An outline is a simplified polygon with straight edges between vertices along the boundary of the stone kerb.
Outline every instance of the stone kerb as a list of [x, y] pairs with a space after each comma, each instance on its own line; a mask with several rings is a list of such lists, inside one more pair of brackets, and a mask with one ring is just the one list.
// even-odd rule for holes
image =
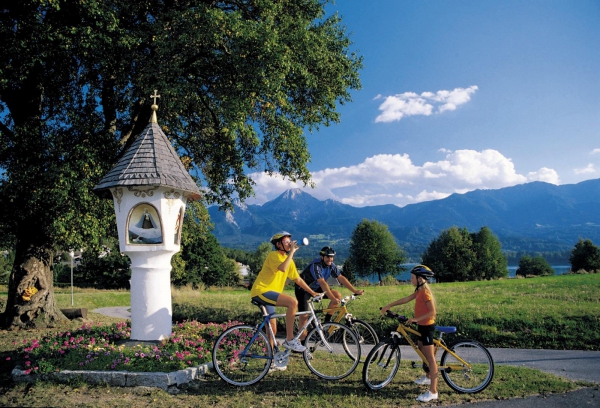
[[198, 379], [207, 374], [212, 368], [212, 364], [208, 363], [202, 365], [168, 373], [156, 372], [102, 371], [66, 370], [58, 372], [46, 374], [26, 374], [19, 366], [12, 370], [12, 379], [16, 382], [24, 382], [33, 383], [39, 380], [50, 380], [62, 383], [66, 383], [74, 380], [81, 380], [87, 383], [96, 385], [103, 384], [120, 387], [139, 387], [137, 386], [159, 388], [165, 390], [185, 384]]

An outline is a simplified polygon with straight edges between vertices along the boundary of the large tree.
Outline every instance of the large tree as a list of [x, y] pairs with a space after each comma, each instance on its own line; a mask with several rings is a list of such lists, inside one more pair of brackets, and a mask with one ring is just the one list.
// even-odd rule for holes
[[573, 249], [569, 260], [571, 264], [571, 271], [576, 272], [583, 270], [589, 272], [594, 272], [600, 270], [600, 248], [594, 244], [590, 239], [580, 239]]
[[508, 263], [507, 258], [502, 252], [502, 246], [497, 236], [493, 233], [489, 227], [484, 226], [476, 233], [471, 233], [471, 237], [476, 260], [474, 261], [471, 277], [474, 280], [486, 280], [504, 278], [508, 276]]
[[520, 258], [519, 262], [519, 266], [516, 271], [516, 275], [520, 275], [525, 277], [529, 275], [538, 276], [546, 276], [555, 275], [555, 271], [547, 261], [541, 256], [536, 256], [532, 257], [525, 255]]
[[465, 281], [472, 280], [470, 276], [476, 257], [472, 240], [467, 228], [452, 227], [447, 230], [442, 231], [439, 237], [432, 241], [422, 256], [422, 262], [429, 267], [435, 272], [435, 278], [437, 282], [442, 282]]
[[401, 264], [405, 262], [406, 257], [405, 253], [397, 243], [386, 225], [373, 220], [365, 220], [360, 222], [353, 231], [350, 243], [350, 255], [344, 264], [346, 268], [348, 263], [357, 276], [365, 277], [376, 274], [381, 285], [384, 276], [393, 275], [403, 270]]
[[[5, 3], [0, 10], [0, 192], [0, 228], [15, 241], [15, 260], [10, 279], [6, 311], [2, 323], [9, 327], [51, 323], [63, 317], [55, 304], [50, 267], [55, 248], [97, 247], [101, 236], [115, 235], [110, 202], [102, 202], [89, 192], [146, 125], [150, 116], [149, 97], [155, 88], [160, 92], [159, 122], [202, 186], [207, 202], [228, 206], [233, 199], [246, 200], [253, 192], [248, 170], [280, 174], [292, 180], [310, 183], [310, 174], [305, 164], [310, 160], [304, 133], [338, 121], [337, 104], [350, 101], [350, 90], [359, 88], [358, 72], [362, 60], [350, 50], [351, 44], [338, 15], [324, 16], [324, 0], [161, 0], [144, 2], [124, 0], [24, 0]], [[28, 300], [21, 295], [31, 286], [39, 291]]]
[[422, 255], [422, 262], [434, 270], [436, 282], [444, 282], [497, 279], [508, 276], [507, 260], [501, 249], [501, 243], [489, 228], [484, 226], [476, 233], [469, 233], [468, 229], [455, 226], [441, 232], [439, 237], [433, 240]]

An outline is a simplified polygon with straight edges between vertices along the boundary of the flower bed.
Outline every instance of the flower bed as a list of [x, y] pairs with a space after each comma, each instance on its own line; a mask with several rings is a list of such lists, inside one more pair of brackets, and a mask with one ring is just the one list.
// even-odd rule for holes
[[240, 323], [231, 321], [223, 324], [208, 323], [204, 324], [193, 321], [184, 321], [173, 326], [173, 332], [170, 338], [156, 344], [128, 346], [121, 344], [130, 339], [131, 329], [129, 322], [122, 322], [107, 326], [103, 326], [86, 323], [79, 329], [37, 339], [25, 340], [15, 363], [23, 367], [25, 375], [50, 373], [68, 370], [150, 372], [170, 372], [198, 366], [210, 362], [214, 340], [227, 328]]

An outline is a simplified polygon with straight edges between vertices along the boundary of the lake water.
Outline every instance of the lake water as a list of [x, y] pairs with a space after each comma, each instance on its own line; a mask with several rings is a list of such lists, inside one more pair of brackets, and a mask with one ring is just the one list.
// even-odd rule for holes
[[[396, 279], [403, 281], [410, 281], [410, 271], [416, 264], [406, 264], [402, 265], [409, 270], [400, 274], [396, 275]], [[566, 274], [570, 269], [570, 265], [553, 265], [551, 266], [555, 271], [557, 275]], [[518, 266], [508, 266], [509, 275], [507, 276], [510, 278], [514, 278], [516, 275], [516, 271], [518, 268]], [[372, 275], [366, 278], [369, 282], [374, 283], [378, 283], [378, 275]]]

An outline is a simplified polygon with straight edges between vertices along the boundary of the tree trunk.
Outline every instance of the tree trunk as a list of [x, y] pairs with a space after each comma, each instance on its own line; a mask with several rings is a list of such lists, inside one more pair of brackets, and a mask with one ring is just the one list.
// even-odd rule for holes
[[11, 330], [17, 330], [21, 328], [35, 328], [52, 327], [54, 323], [66, 319], [62, 312], [57, 308], [53, 288], [53, 276], [50, 266], [53, 258], [51, 250], [42, 250], [29, 245], [24, 248], [22, 245], [17, 244], [15, 260], [9, 283], [7, 305], [0, 323], [4, 328]]

